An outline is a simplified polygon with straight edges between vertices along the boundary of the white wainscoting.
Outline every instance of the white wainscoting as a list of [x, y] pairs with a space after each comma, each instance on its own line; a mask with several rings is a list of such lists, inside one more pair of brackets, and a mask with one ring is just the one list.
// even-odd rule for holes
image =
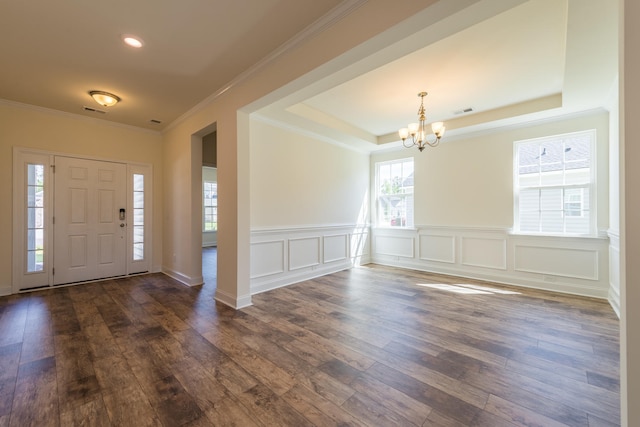
[[519, 235], [510, 234], [509, 230], [503, 229], [418, 226], [414, 229], [376, 228], [371, 229], [372, 243], [371, 261], [375, 263], [459, 276], [560, 292], [617, 300], [619, 305], [619, 281], [609, 275], [609, 238], [573, 238]]
[[254, 229], [251, 233], [251, 273], [250, 280], [251, 294], [263, 292], [290, 284], [350, 268], [356, 265], [369, 263], [370, 259], [369, 227], [354, 225], [335, 225], [262, 229]]

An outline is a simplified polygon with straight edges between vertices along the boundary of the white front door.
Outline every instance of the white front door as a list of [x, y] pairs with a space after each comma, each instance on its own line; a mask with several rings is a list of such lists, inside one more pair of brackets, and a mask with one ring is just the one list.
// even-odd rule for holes
[[54, 270], [53, 285], [85, 281], [124, 275], [126, 274], [127, 230], [126, 220], [127, 196], [126, 186], [127, 168], [125, 164], [55, 156], [54, 247]]

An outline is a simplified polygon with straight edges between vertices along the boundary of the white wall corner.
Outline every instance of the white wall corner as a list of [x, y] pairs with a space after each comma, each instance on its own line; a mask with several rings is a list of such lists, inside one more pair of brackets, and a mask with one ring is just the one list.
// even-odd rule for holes
[[617, 289], [613, 286], [612, 285], [609, 289], [608, 300], [609, 303], [619, 319], [620, 319], [620, 295]]

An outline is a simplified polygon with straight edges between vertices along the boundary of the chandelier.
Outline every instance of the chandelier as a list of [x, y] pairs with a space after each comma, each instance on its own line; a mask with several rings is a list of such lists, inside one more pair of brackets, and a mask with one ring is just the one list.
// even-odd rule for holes
[[410, 123], [407, 128], [403, 128], [398, 131], [399, 135], [402, 140], [403, 144], [407, 149], [416, 145], [421, 153], [426, 146], [434, 147], [438, 145], [445, 131], [445, 128], [442, 122], [435, 122], [431, 124], [431, 130], [436, 139], [432, 141], [427, 140], [428, 133], [425, 123], [426, 120], [424, 104], [424, 97], [427, 96], [427, 92], [421, 92], [417, 94], [421, 99], [418, 115], [419, 123]]

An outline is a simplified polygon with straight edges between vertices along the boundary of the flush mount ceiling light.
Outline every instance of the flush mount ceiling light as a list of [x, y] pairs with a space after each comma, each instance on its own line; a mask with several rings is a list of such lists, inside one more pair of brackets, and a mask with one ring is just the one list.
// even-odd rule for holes
[[[403, 128], [398, 131], [399, 135], [402, 140], [403, 144], [406, 148], [410, 148], [414, 146], [418, 147], [419, 151], [423, 151], [426, 146], [434, 147], [438, 145], [445, 131], [445, 128], [442, 122], [433, 122], [431, 125], [431, 130], [435, 137], [435, 141], [427, 141], [428, 132], [425, 124], [426, 120], [424, 104], [424, 97], [427, 96], [427, 92], [421, 92], [417, 94], [421, 99], [418, 115], [419, 123], [410, 123], [407, 128]], [[407, 138], [410, 141], [407, 143]]]
[[118, 96], [107, 92], [101, 91], [94, 91], [89, 92], [92, 98], [99, 104], [106, 107], [109, 107], [114, 105], [121, 100]]
[[143, 40], [137, 36], [125, 34], [122, 37], [123, 42], [128, 45], [134, 48], [141, 48], [144, 44]]

